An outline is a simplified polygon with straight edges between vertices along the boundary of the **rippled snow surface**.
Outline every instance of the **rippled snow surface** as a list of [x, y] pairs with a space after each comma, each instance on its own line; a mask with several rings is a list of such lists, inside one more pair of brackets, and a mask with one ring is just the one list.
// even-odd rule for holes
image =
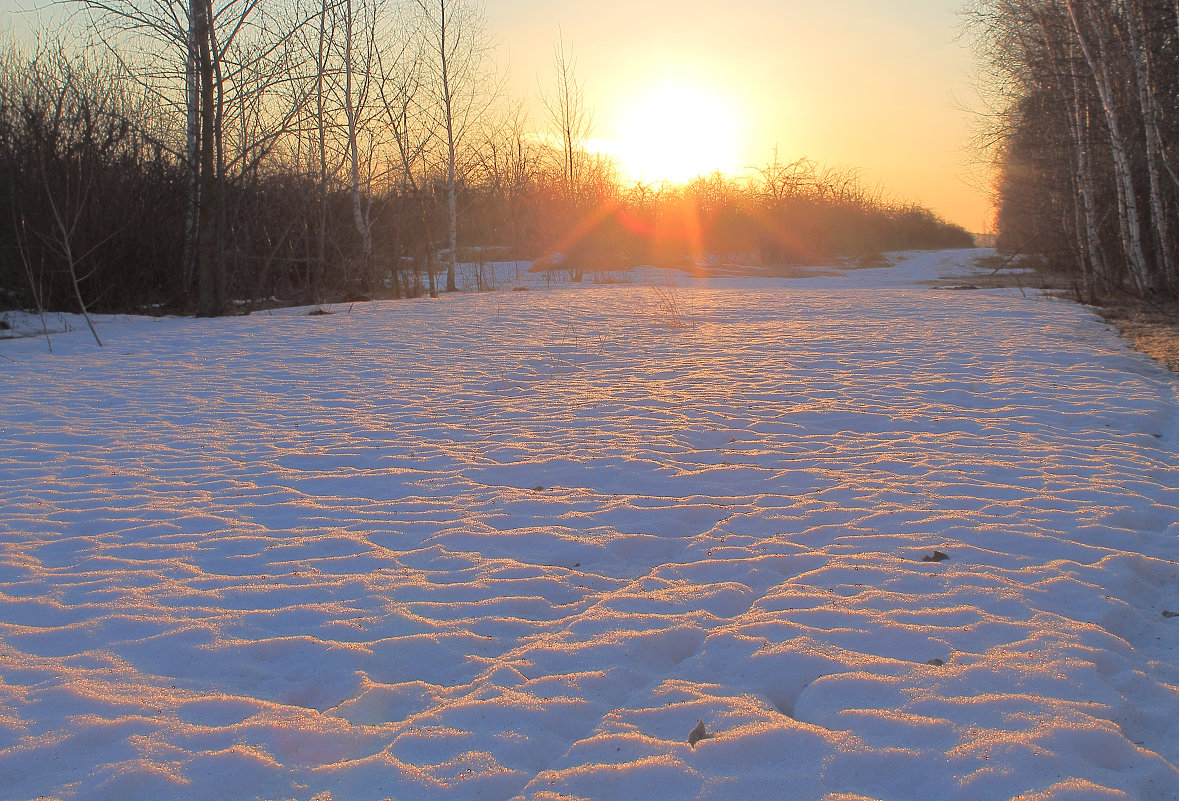
[[[368, 304], [313, 318], [297, 311], [219, 320], [106, 320], [101, 351], [83, 331], [0, 347], [0, 797], [7, 799], [696, 799], [1083, 800], [1179, 798], [1179, 616], [1179, 495], [1176, 380], [1126, 347], [1087, 309], [1014, 291], [946, 292], [912, 282], [966, 265], [968, 253], [916, 256], [895, 269], [833, 279], [685, 284], [671, 291], [691, 325], [672, 329], [649, 286], [578, 287]], [[712, 736], [688, 745], [698, 720]]]

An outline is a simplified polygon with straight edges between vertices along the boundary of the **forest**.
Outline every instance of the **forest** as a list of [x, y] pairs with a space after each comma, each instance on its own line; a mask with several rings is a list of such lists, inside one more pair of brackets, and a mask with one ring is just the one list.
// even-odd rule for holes
[[983, 83], [989, 98], [987, 141], [998, 159], [997, 222], [1000, 249], [1014, 256], [1031, 256], [1071, 277], [1078, 297], [1088, 302], [1112, 297], [1173, 298], [1179, 289], [1179, 151], [1179, 5], [1175, 0], [980, 0], [966, 16], [984, 68]]
[[[555, 42], [552, 72], [534, 99], [509, 96], [480, 5], [470, 0], [64, 0], [70, 32], [5, 43], [0, 54], [0, 200], [0, 308], [217, 315], [259, 304], [312, 304], [353, 299], [431, 295], [456, 288], [455, 264], [527, 259], [565, 281], [645, 263], [671, 267], [711, 262], [782, 265], [874, 256], [888, 250], [971, 246], [971, 236], [924, 207], [892, 199], [851, 170], [773, 155], [742, 178], [705, 174], [683, 185], [626, 181], [611, 160], [584, 147], [593, 123], [571, 48]], [[486, 288], [476, 267], [476, 288]]]

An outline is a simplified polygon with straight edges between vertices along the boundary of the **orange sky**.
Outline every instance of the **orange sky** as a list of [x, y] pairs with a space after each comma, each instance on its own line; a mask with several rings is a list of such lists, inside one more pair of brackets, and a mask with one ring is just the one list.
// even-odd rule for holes
[[[971, 231], [990, 230], [991, 204], [970, 147], [975, 101], [970, 52], [958, 41], [960, 0], [689, 0], [485, 0], [486, 20], [515, 95], [535, 99], [553, 84], [553, 49], [560, 36], [577, 60], [577, 75], [595, 112], [594, 145], [619, 154], [640, 128], [649, 128], [646, 142], [629, 143], [636, 160], [654, 161], [653, 172], [666, 171], [682, 157], [655, 143], [666, 139], [682, 152], [697, 152], [706, 169], [765, 165], [776, 147], [783, 162], [805, 157], [822, 164], [858, 170], [864, 182], [896, 199], [921, 203]], [[0, 22], [19, 29], [24, 21], [10, 11], [39, 5], [31, 0], [0, 0]], [[727, 157], [707, 157], [702, 151], [718, 149], [717, 139], [729, 141]], [[703, 114], [677, 110], [693, 96]], [[534, 105], [533, 119], [543, 125], [543, 111]]]
[[[739, 165], [765, 164], [777, 145], [781, 161], [805, 157], [829, 165], [858, 169], [865, 183], [882, 187], [891, 197], [918, 202], [974, 232], [986, 228], [992, 211], [970, 151], [973, 100], [972, 58], [958, 37], [960, 0], [730, 0], [594, 0], [486, 0], [487, 22], [508, 63], [514, 91], [534, 97], [553, 82], [553, 48], [560, 36], [577, 59], [577, 74], [596, 113], [593, 136], [618, 146], [633, 135], [633, 108], [652, 103], [652, 86], [663, 86], [662, 95], [700, 96], [705, 105], [731, 109], [730, 135]], [[691, 132], [715, 127], [704, 114], [683, 123]]]

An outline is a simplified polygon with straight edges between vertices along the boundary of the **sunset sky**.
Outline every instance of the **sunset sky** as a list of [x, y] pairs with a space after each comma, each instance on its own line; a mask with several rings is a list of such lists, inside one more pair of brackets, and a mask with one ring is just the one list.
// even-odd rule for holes
[[[517, 92], [536, 94], [553, 82], [553, 47], [560, 36], [577, 60], [577, 75], [595, 112], [594, 137], [620, 147], [644, 123], [681, 132], [666, 159], [676, 161], [675, 149], [699, 143], [698, 150], [725, 150], [724, 141], [732, 139], [731, 153], [718, 153], [717, 163], [700, 166], [727, 169], [767, 163], [776, 147], [783, 162], [804, 156], [824, 164], [858, 169], [865, 183], [882, 186], [891, 196], [924, 204], [971, 231], [983, 231], [991, 212], [969, 150], [973, 102], [972, 56], [958, 38], [962, 0], [734, 0], [719, 4], [710, 0], [489, 0], [486, 5], [487, 24], [510, 60], [511, 78]], [[701, 113], [676, 112], [675, 107], [697, 97]], [[654, 105], [659, 111], [645, 116], [638, 108]]]
[[[959, 39], [961, 0], [686, 0], [486, 0], [486, 21], [514, 94], [531, 99], [536, 125], [544, 124], [537, 96], [553, 87], [555, 46], [560, 37], [576, 60], [576, 75], [594, 112], [593, 147], [616, 156], [627, 171], [649, 179], [679, 178], [716, 169], [732, 172], [769, 162], [776, 146], [781, 162], [806, 157], [822, 164], [858, 170], [865, 184], [882, 187], [891, 198], [922, 203], [971, 231], [986, 230], [992, 212], [970, 146], [974, 99], [971, 55]], [[12, 26], [12, 9], [37, 5], [31, 0], [0, 0], [0, 24]]]

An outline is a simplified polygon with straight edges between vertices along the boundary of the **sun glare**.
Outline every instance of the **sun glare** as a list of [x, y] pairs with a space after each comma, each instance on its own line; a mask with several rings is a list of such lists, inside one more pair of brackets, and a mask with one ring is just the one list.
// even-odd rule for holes
[[622, 171], [633, 180], [684, 183], [696, 176], [718, 171], [732, 174], [740, 169], [737, 159], [736, 112], [729, 102], [703, 88], [686, 84], [663, 83], [637, 93], [622, 113], [618, 140], [614, 146]]

